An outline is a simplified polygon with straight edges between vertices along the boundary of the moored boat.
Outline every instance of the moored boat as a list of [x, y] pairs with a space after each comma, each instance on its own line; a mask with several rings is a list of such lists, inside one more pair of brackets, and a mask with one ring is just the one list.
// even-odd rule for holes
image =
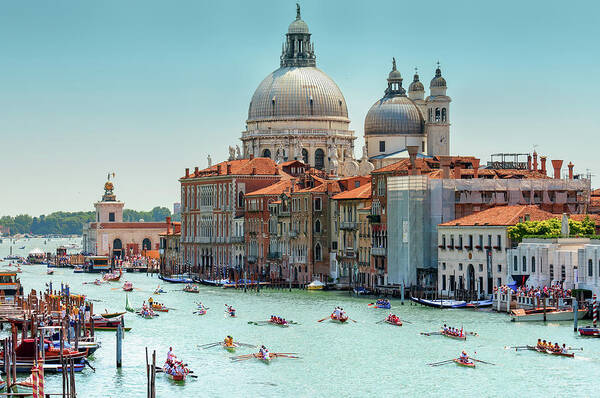
[[126, 281], [123, 286], [122, 289], [127, 292], [129, 292], [133, 290], [133, 286], [132, 282]]
[[159, 274], [158, 278], [166, 282], [173, 283], [192, 283], [194, 282], [192, 278], [183, 276], [184, 275], [178, 275], [164, 276]]
[[420, 298], [410, 297], [411, 301], [427, 306], [437, 308], [461, 308], [466, 307], [466, 301], [450, 300], [446, 299], [434, 300], [418, 299]]
[[54, 273], [54, 269], [48, 268], [46, 273], [48, 274], [46, 275], [53, 275]]
[[[574, 317], [574, 314], [572, 310], [560, 310], [554, 307], [547, 307], [546, 309], [542, 308], [536, 308], [531, 310], [517, 309], [512, 310], [510, 315], [513, 322], [534, 321], [556, 321], [572, 321]], [[582, 319], [587, 313], [587, 309], [580, 309], [577, 313], [577, 318]]]
[[307, 290], [324, 290], [325, 286], [325, 284], [317, 280], [313, 280], [310, 284], [307, 285]]
[[101, 314], [101, 317], [106, 318], [104, 319], [109, 319], [113, 318], [118, 317], [126, 313], [127, 312], [115, 312], [113, 313], [105, 313]]
[[73, 273], [83, 273], [85, 272], [83, 267], [81, 266], [75, 266], [73, 270]]
[[589, 326], [585, 327], [580, 327], [578, 330], [581, 336], [596, 337], [600, 337], [600, 328]]

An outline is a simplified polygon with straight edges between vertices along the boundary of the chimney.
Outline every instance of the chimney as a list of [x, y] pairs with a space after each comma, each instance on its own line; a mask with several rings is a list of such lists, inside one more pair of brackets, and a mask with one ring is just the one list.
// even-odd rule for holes
[[538, 156], [537, 152], [534, 151], [533, 156], [533, 170], [536, 171], [538, 170], [538, 164], [537, 160]]
[[410, 164], [411, 162], [411, 168], [412, 172], [408, 174], [413, 175], [417, 173], [415, 172], [416, 166], [416, 158], [419, 148], [418, 146], [407, 146], [407, 150], [409, 154]]
[[454, 168], [454, 179], [461, 179], [461, 165], [457, 162], [456, 161]]
[[450, 177], [450, 169], [451, 159], [448, 157], [444, 156], [440, 156], [440, 164], [442, 171], [442, 178], [445, 179], [449, 179]]
[[221, 173], [221, 164], [218, 164], [217, 167], [217, 174], [220, 175]]
[[546, 156], [542, 156], [540, 157], [541, 165], [541, 170], [539, 171], [545, 175], [547, 175], [546, 164]]
[[185, 177], [188, 178], [189, 176], [189, 168], [186, 168], [185, 171]]
[[572, 162], [569, 162], [568, 166], [569, 172], [568, 171], [569, 179], [572, 180], [573, 178], [573, 168], [574, 166]]
[[194, 171], [194, 175], [196, 178], [199, 174], [199, 168], [197, 167], [195, 167]]
[[528, 154], [527, 161], [527, 168], [530, 172], [532, 168], [532, 159], [531, 155]]
[[560, 179], [561, 177], [560, 172], [561, 174], [561, 169], [563, 162], [563, 160], [551, 160], [552, 166], [553, 164], [554, 174], [554, 178], [556, 179]]
[[227, 163], [227, 170], [226, 168], [227, 175], [231, 174], [231, 164], [229, 163]]
[[252, 154], [250, 154], [249, 157], [250, 160], [254, 159], [254, 155]]
[[256, 175], [256, 167], [253, 167], [251, 173], [251, 175]]
[[473, 178], [477, 179], [478, 177], [478, 171], [480, 163], [480, 159], [478, 159], [476, 158], [471, 161], [474, 172], [473, 173]]
[[167, 235], [171, 234], [170, 233], [171, 221], [171, 217], [169, 216], [166, 217], [167, 231]]
[[275, 170], [274, 174], [277, 175], [279, 175], [280, 174], [279, 170], [280, 169], [276, 167]]

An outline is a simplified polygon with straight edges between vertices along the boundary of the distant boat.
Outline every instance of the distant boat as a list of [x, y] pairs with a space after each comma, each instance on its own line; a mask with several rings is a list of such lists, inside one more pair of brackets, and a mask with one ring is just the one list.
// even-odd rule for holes
[[170, 277], [166, 277], [161, 275], [159, 275], [159, 279], [160, 279], [167, 282], [174, 283], [193, 283], [192, 279], [183, 275], [171, 275]]
[[466, 301], [448, 300], [430, 300], [422, 299], [411, 297], [410, 299], [415, 302], [427, 306], [437, 308], [461, 308], [466, 307], [467, 304]]
[[23, 246], [18, 249], [25, 249], [25, 246]]

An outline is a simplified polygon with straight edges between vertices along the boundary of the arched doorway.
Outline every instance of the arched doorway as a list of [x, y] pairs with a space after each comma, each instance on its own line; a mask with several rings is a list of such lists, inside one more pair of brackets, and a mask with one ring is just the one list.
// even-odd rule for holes
[[146, 238], [145, 237], [142, 243], [142, 250], [151, 250], [151, 243], [150, 239]]
[[315, 163], [314, 167], [320, 170], [322, 170], [324, 167], [324, 151], [320, 148], [315, 151]]
[[122, 256], [122, 242], [121, 240], [117, 238], [118, 239], [114, 239], [112, 247], [113, 247], [113, 254], [112, 256], [113, 258]]
[[476, 288], [475, 287], [475, 275], [474, 266], [470, 263], [467, 269], [467, 288], [470, 292], [474, 292]]
[[294, 267], [294, 281], [298, 281], [298, 271], [297, 267]]
[[264, 149], [263, 152], [262, 157], [267, 158], [271, 158], [271, 151], [268, 149]]

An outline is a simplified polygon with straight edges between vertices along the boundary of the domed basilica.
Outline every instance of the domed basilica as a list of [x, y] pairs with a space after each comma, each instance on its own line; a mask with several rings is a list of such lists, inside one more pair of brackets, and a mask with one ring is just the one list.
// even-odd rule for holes
[[361, 160], [354, 160], [354, 131], [349, 129], [350, 122], [344, 96], [334, 81], [316, 66], [316, 56], [308, 25], [301, 19], [300, 8], [298, 5], [296, 18], [289, 26], [280, 59], [280, 67], [265, 78], [254, 92], [249, 107], [246, 129], [242, 134], [243, 155], [230, 146], [230, 158], [269, 157], [279, 163], [290, 160], [300, 160], [314, 167], [335, 175], [365, 175], [371, 173], [375, 165], [382, 166], [403, 157], [407, 147], [416, 144], [424, 155], [447, 155], [449, 151], [448, 137], [449, 133], [448, 110], [450, 98], [446, 96], [446, 83], [438, 66], [435, 76], [430, 85], [431, 95], [424, 99], [425, 91], [417, 73], [409, 87], [408, 97], [402, 85], [403, 80], [394, 60], [385, 95], [373, 105], [366, 116], [364, 128], [365, 144]]

